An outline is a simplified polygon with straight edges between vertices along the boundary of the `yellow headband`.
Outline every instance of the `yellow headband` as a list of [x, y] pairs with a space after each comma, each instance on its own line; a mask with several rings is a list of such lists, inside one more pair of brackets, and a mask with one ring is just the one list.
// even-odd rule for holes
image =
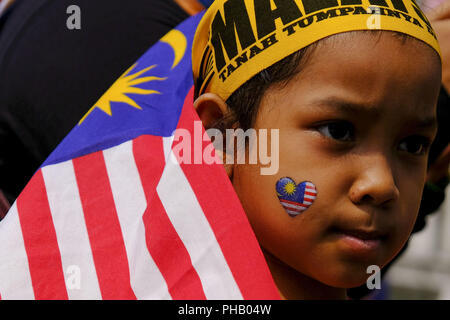
[[425, 42], [440, 54], [440, 48], [431, 25], [414, 0], [241, 0], [215, 0], [202, 19], [197, 29], [193, 45], [193, 73], [198, 95], [208, 92], [214, 92], [226, 101], [231, 94], [256, 74], [293, 53], [319, 40], [334, 34], [358, 30], [378, 30], [395, 31], [407, 34]]

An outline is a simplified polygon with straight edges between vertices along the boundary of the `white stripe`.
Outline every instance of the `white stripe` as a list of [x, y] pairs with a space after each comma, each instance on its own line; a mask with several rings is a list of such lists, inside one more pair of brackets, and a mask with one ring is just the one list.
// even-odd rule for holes
[[159, 269], [150, 254], [147, 248], [143, 215], [147, 207], [147, 202], [133, 154], [132, 140], [117, 147], [103, 151], [105, 161], [116, 208], [124, 240], [130, 271], [130, 276], [131, 286], [138, 300], [139, 299], [171, 299], [167, 285]]
[[306, 196], [304, 196], [304, 200], [308, 200], [313, 201], [317, 198], [316, 197]]
[[303, 201], [303, 204], [308, 205], [312, 205], [312, 202], [307, 201]]
[[0, 223], [0, 293], [2, 299], [19, 300], [26, 300], [35, 299], [31, 278], [28, 261], [18, 215], [16, 204], [15, 202], [6, 216]]
[[208, 299], [243, 299], [240, 291], [233, 277], [213, 232], [188, 181], [181, 168], [178, 164], [173, 153], [170, 153], [171, 160], [167, 162], [165, 170], [158, 185], [157, 190], [162, 203], [170, 219], [180, 238], [183, 242], [189, 254], [194, 267], [197, 272], [202, 283], [205, 294]]
[[164, 137], [163, 140], [163, 147], [165, 159], [166, 163], [168, 159], [171, 152], [174, 138], [174, 136], [170, 136], [172, 137]]
[[60, 251], [67, 291], [69, 299], [77, 300], [84, 299], [94, 300], [95, 299], [102, 299], [88, 234], [76, 179], [72, 161], [67, 161], [60, 164], [44, 167], [42, 172], [46, 187], [48, 200], [56, 233], [58, 244]]

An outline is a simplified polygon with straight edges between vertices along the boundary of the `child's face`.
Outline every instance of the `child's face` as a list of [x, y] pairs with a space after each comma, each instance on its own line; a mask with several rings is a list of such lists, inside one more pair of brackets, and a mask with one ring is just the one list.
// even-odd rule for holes
[[[330, 286], [346, 288], [358, 286], [366, 281], [369, 276], [366, 271], [369, 265], [384, 266], [399, 252], [411, 233], [419, 207], [427, 169], [427, 149], [435, 134], [435, 108], [441, 79], [440, 64], [436, 54], [430, 48], [416, 40], [404, 43], [385, 32], [380, 38], [361, 33], [343, 34], [321, 43], [301, 73], [284, 87], [271, 87], [262, 99], [254, 129], [279, 129], [280, 168], [278, 174], [271, 176], [260, 175], [259, 165], [236, 165], [233, 171], [233, 184], [262, 248], [287, 266]], [[275, 185], [281, 177], [290, 177], [298, 183], [309, 181], [315, 183], [318, 193], [317, 198], [311, 207], [295, 218], [290, 217], [282, 207], [276, 193]], [[366, 235], [346, 235], [358, 232]]]

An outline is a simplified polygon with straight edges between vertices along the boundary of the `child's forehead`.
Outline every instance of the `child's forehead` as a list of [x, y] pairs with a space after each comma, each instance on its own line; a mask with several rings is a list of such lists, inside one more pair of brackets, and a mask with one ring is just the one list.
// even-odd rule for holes
[[[383, 114], [392, 112], [401, 113], [406, 117], [410, 115], [428, 119], [434, 116], [435, 100], [440, 87], [441, 73], [440, 61], [432, 50], [415, 39], [407, 40], [411, 42], [404, 44], [392, 34], [387, 33], [381, 37], [355, 33], [351, 35], [344, 35], [325, 41], [323, 45], [317, 47], [309, 58], [308, 62], [286, 85], [269, 87], [263, 98], [264, 103], [274, 106], [280, 101], [289, 101], [294, 108], [308, 108], [315, 112], [324, 111], [335, 112], [345, 115], [364, 115], [373, 119], [381, 119]], [[359, 40], [366, 46], [364, 50], [359, 50], [357, 54], [352, 54], [352, 49]], [[368, 36], [377, 39], [377, 43], [369, 44], [364, 38]], [[398, 50], [413, 47], [417, 47], [413, 50]], [[350, 36], [354, 40], [348, 42]]]
[[434, 50], [419, 40], [411, 37], [404, 38], [391, 31], [367, 32], [355, 31], [331, 36], [317, 43], [309, 55], [306, 63], [300, 66], [296, 77], [298, 81], [306, 81], [311, 82], [316, 79], [323, 81], [325, 85], [334, 81], [340, 81], [344, 78], [356, 85], [358, 89], [364, 91], [366, 96], [370, 96], [370, 92], [376, 89], [379, 78], [389, 78], [392, 87], [392, 91], [396, 91], [396, 86], [410, 86], [412, 90], [425, 84], [431, 80], [441, 76], [441, 60]]

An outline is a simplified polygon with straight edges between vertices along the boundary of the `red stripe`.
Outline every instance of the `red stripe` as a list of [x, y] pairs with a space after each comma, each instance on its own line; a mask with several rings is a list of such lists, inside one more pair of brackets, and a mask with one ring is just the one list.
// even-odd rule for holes
[[30, 272], [35, 298], [39, 300], [50, 300], [68, 299], [60, 253], [47, 196], [44, 180], [40, 169], [30, 181], [17, 200], [17, 208], [29, 265]]
[[[206, 217], [209, 222], [230, 269], [239, 287], [244, 299], [281, 299], [268, 268], [258, 243], [236, 194], [222, 165], [216, 164], [211, 165], [201, 164], [180, 164], [182, 169], [189, 182]], [[194, 130], [194, 121], [200, 121], [193, 107], [193, 90], [191, 90], [185, 101], [178, 127], [188, 129], [192, 134]], [[191, 159], [194, 159], [194, 145], [191, 145]], [[211, 142], [203, 142], [203, 151]]]
[[189, 254], [167, 215], [165, 210], [156, 191], [156, 187], [164, 168], [165, 162], [163, 150], [162, 137], [142, 136], [134, 141], [133, 146], [134, 155], [146, 197], [149, 204], [144, 214], [143, 219], [145, 227], [147, 247], [156, 264], [160, 270], [168, 286], [171, 295], [173, 299], [189, 299], [204, 300], [206, 299], [199, 276], [193, 266]]
[[136, 299], [131, 287], [128, 262], [122, 233], [119, 220], [117, 214], [102, 152], [98, 152], [73, 160], [74, 167], [89, 238], [91, 246], [99, 284], [103, 299], [109, 300], [114, 299]]
[[316, 193], [308, 192], [303, 193], [306, 195], [312, 196], [316, 196]]
[[299, 206], [306, 207], [310, 207], [307, 205], [296, 202], [291, 201], [283, 199], [280, 199], [281, 202], [283, 202], [294, 205]]

